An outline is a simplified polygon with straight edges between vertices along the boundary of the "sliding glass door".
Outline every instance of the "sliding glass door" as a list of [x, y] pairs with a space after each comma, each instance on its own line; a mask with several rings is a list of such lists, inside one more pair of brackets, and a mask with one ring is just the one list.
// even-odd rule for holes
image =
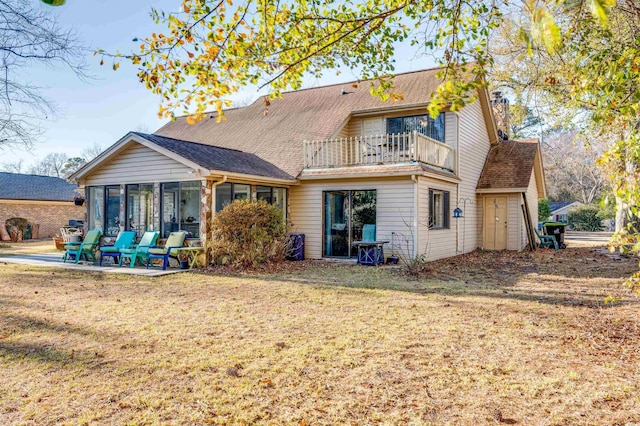
[[324, 228], [323, 233], [323, 257], [353, 257], [357, 255], [356, 251], [351, 242], [363, 240], [363, 226], [369, 224], [376, 225], [376, 190], [354, 191], [339, 190], [341, 191], [325, 191], [323, 197]]

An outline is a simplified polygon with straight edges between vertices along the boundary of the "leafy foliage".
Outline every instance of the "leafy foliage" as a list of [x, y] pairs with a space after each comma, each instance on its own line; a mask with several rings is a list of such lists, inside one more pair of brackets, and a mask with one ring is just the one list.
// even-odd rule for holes
[[543, 221], [547, 219], [551, 215], [551, 211], [549, 201], [547, 198], [543, 198], [538, 200], [538, 220]]
[[217, 213], [212, 221], [213, 238], [209, 245], [214, 261], [218, 263], [228, 262], [234, 266], [245, 267], [254, 267], [258, 264], [273, 260], [282, 260], [284, 252], [284, 237], [286, 229], [281, 209], [262, 201], [236, 200]]
[[568, 218], [572, 228], [577, 231], [589, 231], [594, 232], [603, 230], [602, 221], [602, 214], [599, 206], [591, 204], [592, 205], [582, 205], [570, 210]]

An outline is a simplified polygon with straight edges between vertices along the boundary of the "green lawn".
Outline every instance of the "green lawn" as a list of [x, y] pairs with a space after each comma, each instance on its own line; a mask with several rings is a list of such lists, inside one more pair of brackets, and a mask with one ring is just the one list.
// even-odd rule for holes
[[[0, 424], [291, 424], [295, 425], [432, 424], [629, 424], [640, 422], [640, 336], [638, 300], [619, 285], [636, 266], [632, 259], [615, 260], [589, 249], [573, 249], [554, 254], [550, 251], [519, 255], [480, 253], [434, 264], [431, 276], [414, 282], [390, 270], [309, 262], [295, 270], [262, 275], [221, 276], [187, 273], [152, 279], [0, 264]], [[603, 304], [604, 297], [615, 292], [623, 299], [612, 306]]]

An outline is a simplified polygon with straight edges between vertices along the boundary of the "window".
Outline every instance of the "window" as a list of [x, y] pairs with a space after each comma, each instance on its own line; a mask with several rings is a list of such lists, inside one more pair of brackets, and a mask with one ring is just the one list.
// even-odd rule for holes
[[430, 189], [429, 192], [429, 229], [449, 229], [449, 192], [440, 190]]
[[197, 181], [195, 182], [180, 182], [162, 183], [161, 188], [162, 213], [161, 220], [161, 233], [163, 237], [168, 237], [169, 233], [179, 231], [186, 231], [188, 238], [198, 237], [200, 225], [200, 193], [201, 183]]
[[[253, 199], [251, 185], [232, 183], [224, 183], [216, 186], [216, 212], [221, 210], [234, 200]], [[265, 186], [255, 186], [255, 199], [260, 200], [264, 200], [268, 203], [274, 205], [279, 208], [286, 214], [286, 188], [282, 188]]]
[[146, 231], [153, 229], [153, 184], [131, 184], [126, 186], [127, 199], [126, 214], [126, 229], [136, 231], [139, 237]]
[[88, 198], [87, 202], [88, 214], [88, 229], [104, 229], [104, 214], [104, 186], [88, 187]]
[[387, 118], [387, 134], [400, 134], [413, 132], [414, 130], [437, 141], [444, 142], [445, 138], [445, 118], [444, 113], [441, 113], [435, 120], [428, 115]]
[[89, 229], [93, 229], [98, 228], [103, 230], [105, 236], [116, 236], [120, 230], [120, 185], [113, 185], [111, 186], [97, 186], [89, 187], [88, 214], [88, 223]]

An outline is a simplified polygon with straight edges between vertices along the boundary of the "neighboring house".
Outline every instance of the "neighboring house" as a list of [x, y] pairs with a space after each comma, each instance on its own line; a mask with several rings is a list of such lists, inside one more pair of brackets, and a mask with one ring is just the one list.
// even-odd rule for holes
[[[441, 82], [435, 77], [437, 69], [398, 74], [393, 81], [404, 99], [385, 103], [370, 95], [368, 82], [339, 84], [285, 93], [282, 98], [272, 99], [267, 112], [261, 99], [248, 106], [225, 111], [227, 120], [217, 124], [214, 115], [192, 126], [182, 117], [167, 124], [152, 135], [132, 131], [72, 176], [86, 191], [89, 227], [102, 227], [109, 236], [123, 229], [159, 229], [163, 236], [178, 228], [203, 241], [212, 238], [207, 224], [215, 213], [235, 199], [263, 199], [282, 208], [294, 231], [306, 234], [305, 253], [307, 258], [356, 256], [352, 242], [362, 239], [363, 225], [376, 224], [376, 240], [389, 240], [385, 254], [395, 253], [406, 257], [424, 254], [429, 259], [449, 257], [478, 248], [520, 250], [527, 244], [525, 223], [537, 222], [537, 199], [545, 196], [541, 158], [538, 143], [500, 140], [487, 91], [480, 89], [477, 101], [458, 112], [445, 111], [434, 120], [426, 113], [430, 95]], [[452, 218], [456, 206], [463, 210], [460, 218]], [[530, 218], [522, 214], [526, 199]]]
[[39, 238], [51, 237], [58, 233], [62, 226], [68, 225], [70, 219], [82, 219], [84, 215], [84, 207], [74, 205], [74, 196], [79, 195], [76, 191], [77, 185], [68, 183], [65, 179], [54, 177], [0, 172], [0, 225], [4, 226], [6, 220], [15, 217], [25, 218], [32, 224], [39, 224]]
[[576, 201], [564, 201], [560, 202], [550, 202], [549, 204], [551, 213], [548, 220], [563, 223], [570, 225], [568, 216], [570, 210], [583, 204], [583, 203]]

